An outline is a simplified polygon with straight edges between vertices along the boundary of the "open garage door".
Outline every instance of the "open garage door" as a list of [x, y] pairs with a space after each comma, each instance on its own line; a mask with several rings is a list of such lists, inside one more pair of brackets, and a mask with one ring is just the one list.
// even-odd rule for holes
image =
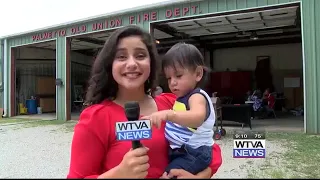
[[[299, 4], [283, 7], [276, 7], [265, 10], [252, 10], [243, 12], [231, 13], [225, 13], [224, 15], [199, 18], [192, 18], [182, 21], [155, 22], [152, 26], [154, 27], [154, 36], [157, 41], [158, 53], [163, 54], [174, 44], [181, 41], [191, 43], [197, 46], [203, 53], [207, 64], [213, 71], [206, 90], [210, 95], [216, 91], [224, 104], [245, 104], [247, 100], [246, 95], [247, 91], [254, 92], [260, 92], [258, 95], [261, 100], [260, 107], [265, 107], [264, 103], [268, 103], [264, 98], [263, 93], [266, 89], [270, 89], [275, 99], [275, 104], [271, 107], [275, 112], [262, 117], [267, 121], [254, 120], [261, 116], [252, 117], [254, 126], [264, 128], [269, 127], [294, 128], [303, 129], [303, 65], [301, 37], [300, 14], [300, 9]], [[228, 119], [227, 114], [224, 118]], [[230, 111], [226, 109], [225, 112]]]
[[14, 96], [11, 97], [11, 107], [13, 115], [24, 118], [35, 119], [56, 119], [56, 88], [55, 84], [56, 74], [56, 41], [48, 41], [46, 42], [11, 48], [11, 56], [14, 62], [14, 72], [15, 78], [14, 89], [12, 88]]
[[84, 101], [87, 87], [90, 76], [91, 67], [98, 53], [103, 46], [105, 42], [110, 35], [114, 30], [105, 31], [96, 33], [85, 34], [85, 35], [74, 36], [70, 38], [70, 44], [71, 44], [70, 48], [71, 52], [70, 51], [71, 65], [71, 91], [70, 93], [71, 119], [77, 120], [81, 112], [84, 107]]

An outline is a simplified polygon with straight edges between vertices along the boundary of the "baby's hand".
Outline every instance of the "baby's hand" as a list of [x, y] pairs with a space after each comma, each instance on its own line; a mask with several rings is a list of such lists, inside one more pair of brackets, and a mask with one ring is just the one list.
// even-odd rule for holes
[[161, 126], [162, 121], [163, 121], [167, 120], [169, 111], [167, 110], [163, 110], [165, 111], [159, 111], [152, 114], [151, 115], [142, 117], [141, 119], [145, 119], [148, 120], [148, 119], [152, 122], [150, 123], [154, 125], [158, 128], [162, 127]]

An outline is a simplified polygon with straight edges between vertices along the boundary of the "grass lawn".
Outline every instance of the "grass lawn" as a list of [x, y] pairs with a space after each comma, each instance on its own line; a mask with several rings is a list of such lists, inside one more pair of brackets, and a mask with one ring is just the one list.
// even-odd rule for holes
[[73, 132], [74, 126], [76, 123], [76, 121], [71, 121], [55, 120], [40, 120], [42, 121], [37, 121], [23, 124], [20, 128], [29, 128], [42, 126], [59, 125], [59, 129], [62, 130], [64, 130], [66, 132]]
[[20, 119], [6, 118], [1, 118], [0, 121], [0, 126], [1, 124], [16, 123], [23, 123], [33, 121], [35, 120], [25, 119]]
[[76, 122], [77, 121], [72, 121], [54, 120], [40, 120], [32, 119], [34, 120], [28, 119], [21, 119], [3, 118], [5, 119], [0, 119], [0, 128], [1, 126], [1, 125], [18, 124], [20, 125], [13, 128], [13, 129], [17, 130], [23, 128], [29, 128], [42, 126], [55, 125], [60, 125], [61, 128], [67, 132], [73, 132], [74, 126]]
[[[320, 166], [319, 162], [320, 158], [320, 135], [308, 135], [300, 133], [267, 133], [266, 138], [266, 143], [272, 141], [276, 141], [281, 143], [286, 150], [280, 154], [274, 154], [270, 157], [266, 157], [266, 162], [263, 166], [256, 168], [260, 170], [253, 169], [249, 173], [249, 178], [313, 178], [320, 178]], [[273, 164], [270, 162], [276, 160], [280, 164]], [[268, 151], [268, 149], [265, 150]]]

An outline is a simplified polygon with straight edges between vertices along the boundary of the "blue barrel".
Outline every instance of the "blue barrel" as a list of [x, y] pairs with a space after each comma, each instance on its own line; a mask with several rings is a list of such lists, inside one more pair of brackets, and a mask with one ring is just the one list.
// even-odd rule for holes
[[36, 100], [29, 99], [27, 100], [26, 101], [26, 106], [28, 114], [37, 114], [37, 104]]

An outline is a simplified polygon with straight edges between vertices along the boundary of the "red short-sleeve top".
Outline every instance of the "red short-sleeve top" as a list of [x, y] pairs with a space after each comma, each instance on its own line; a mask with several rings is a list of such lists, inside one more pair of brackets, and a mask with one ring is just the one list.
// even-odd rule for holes
[[[131, 148], [131, 142], [127, 141], [117, 141], [115, 131], [115, 122], [127, 121], [124, 110], [124, 108], [110, 101], [103, 101], [102, 103], [90, 106], [83, 111], [80, 116], [79, 121], [75, 127], [72, 143], [70, 166], [69, 172], [66, 178], [96, 178], [101, 174], [120, 164], [123, 157]], [[152, 132], [152, 139], [144, 140], [141, 141], [143, 145], [149, 148], [148, 152], [150, 168], [149, 167], [147, 178], [159, 178], [163, 173], [168, 163], [168, 144], [164, 135], [164, 129], [165, 123], [163, 123], [160, 129], [153, 127]], [[159, 110], [166, 110], [172, 108], [174, 102], [176, 98], [172, 93], [164, 93], [154, 98]], [[218, 160], [220, 156], [220, 161], [215, 162], [212, 168], [213, 172], [215, 172], [217, 168], [217, 163], [221, 162], [221, 151]]]

